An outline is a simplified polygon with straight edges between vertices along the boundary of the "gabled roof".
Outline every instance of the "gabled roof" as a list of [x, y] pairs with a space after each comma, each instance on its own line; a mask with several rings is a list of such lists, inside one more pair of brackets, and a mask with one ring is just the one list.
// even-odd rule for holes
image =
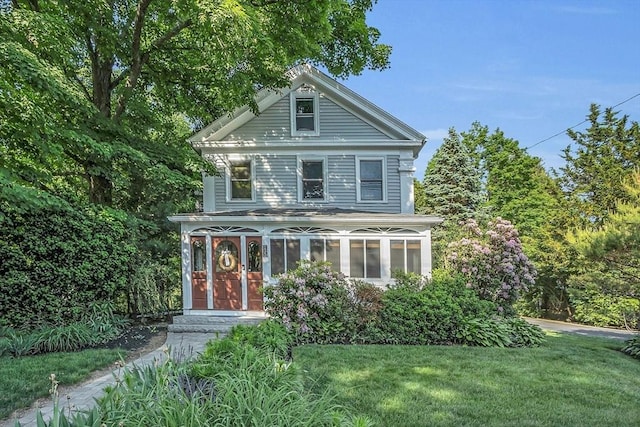
[[[276, 90], [265, 89], [258, 92], [255, 98], [259, 111], [264, 111], [281, 99], [304, 84], [312, 86], [315, 90], [322, 93], [330, 99], [382, 132], [390, 136], [390, 139], [412, 141], [418, 144], [417, 152], [426, 141], [426, 137], [422, 134], [382, 109], [307, 63], [292, 68], [287, 74], [291, 81], [290, 86]], [[190, 143], [196, 148], [201, 148], [214, 141], [219, 141], [255, 117], [248, 106], [244, 106], [227, 115], [222, 116], [189, 138]]]

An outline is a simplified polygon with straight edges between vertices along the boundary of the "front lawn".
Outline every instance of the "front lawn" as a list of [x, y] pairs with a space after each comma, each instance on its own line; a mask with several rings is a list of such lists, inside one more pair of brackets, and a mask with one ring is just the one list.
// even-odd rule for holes
[[0, 420], [9, 417], [15, 410], [28, 407], [38, 398], [49, 396], [49, 391], [51, 387], [50, 374], [54, 373], [61, 386], [79, 383], [88, 378], [92, 372], [112, 365], [126, 355], [118, 349], [89, 349], [78, 352], [64, 353], [50, 353], [16, 358], [6, 357], [0, 357]]
[[378, 426], [629, 426], [640, 423], [640, 362], [619, 352], [621, 341], [572, 335], [548, 334], [546, 342], [539, 348], [492, 348], [449, 346], [329, 346], [307, 345], [295, 349], [294, 360], [305, 372], [310, 387], [317, 392], [327, 391], [337, 396], [337, 403], [344, 406], [355, 415], [365, 415]]

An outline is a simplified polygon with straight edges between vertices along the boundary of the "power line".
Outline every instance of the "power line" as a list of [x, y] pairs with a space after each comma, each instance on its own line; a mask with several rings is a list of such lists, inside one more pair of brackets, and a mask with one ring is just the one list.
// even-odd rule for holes
[[[534, 144], [525, 148], [527, 150], [556, 137], [565, 133], [569, 130], [571, 130], [587, 122], [590, 119], [585, 119], [579, 123], [570, 127], [551, 136], [541, 140]], [[612, 109], [624, 104], [634, 99], [635, 98], [640, 96], [640, 92], [617, 104], [610, 107]]]

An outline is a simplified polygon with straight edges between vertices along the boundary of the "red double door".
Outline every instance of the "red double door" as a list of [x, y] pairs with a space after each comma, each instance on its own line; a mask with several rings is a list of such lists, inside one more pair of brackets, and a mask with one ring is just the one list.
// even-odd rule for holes
[[[229, 236], [211, 238], [212, 246], [213, 310], [243, 310], [243, 280], [246, 281], [247, 305], [247, 310], [263, 310], [263, 301], [260, 289], [262, 285], [262, 240], [260, 236], [255, 237], [247, 236], [245, 240], [244, 257], [240, 250], [241, 246], [240, 236]], [[192, 272], [192, 309], [207, 309], [207, 275], [206, 269], [198, 271], [194, 268]], [[199, 237], [193, 239], [205, 239]]]

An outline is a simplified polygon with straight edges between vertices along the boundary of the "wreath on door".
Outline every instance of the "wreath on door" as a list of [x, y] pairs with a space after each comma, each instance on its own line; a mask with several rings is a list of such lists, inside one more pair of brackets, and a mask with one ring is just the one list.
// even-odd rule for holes
[[237, 257], [233, 255], [230, 251], [224, 250], [218, 258], [217, 264], [220, 270], [227, 272], [234, 271], [237, 266]]

